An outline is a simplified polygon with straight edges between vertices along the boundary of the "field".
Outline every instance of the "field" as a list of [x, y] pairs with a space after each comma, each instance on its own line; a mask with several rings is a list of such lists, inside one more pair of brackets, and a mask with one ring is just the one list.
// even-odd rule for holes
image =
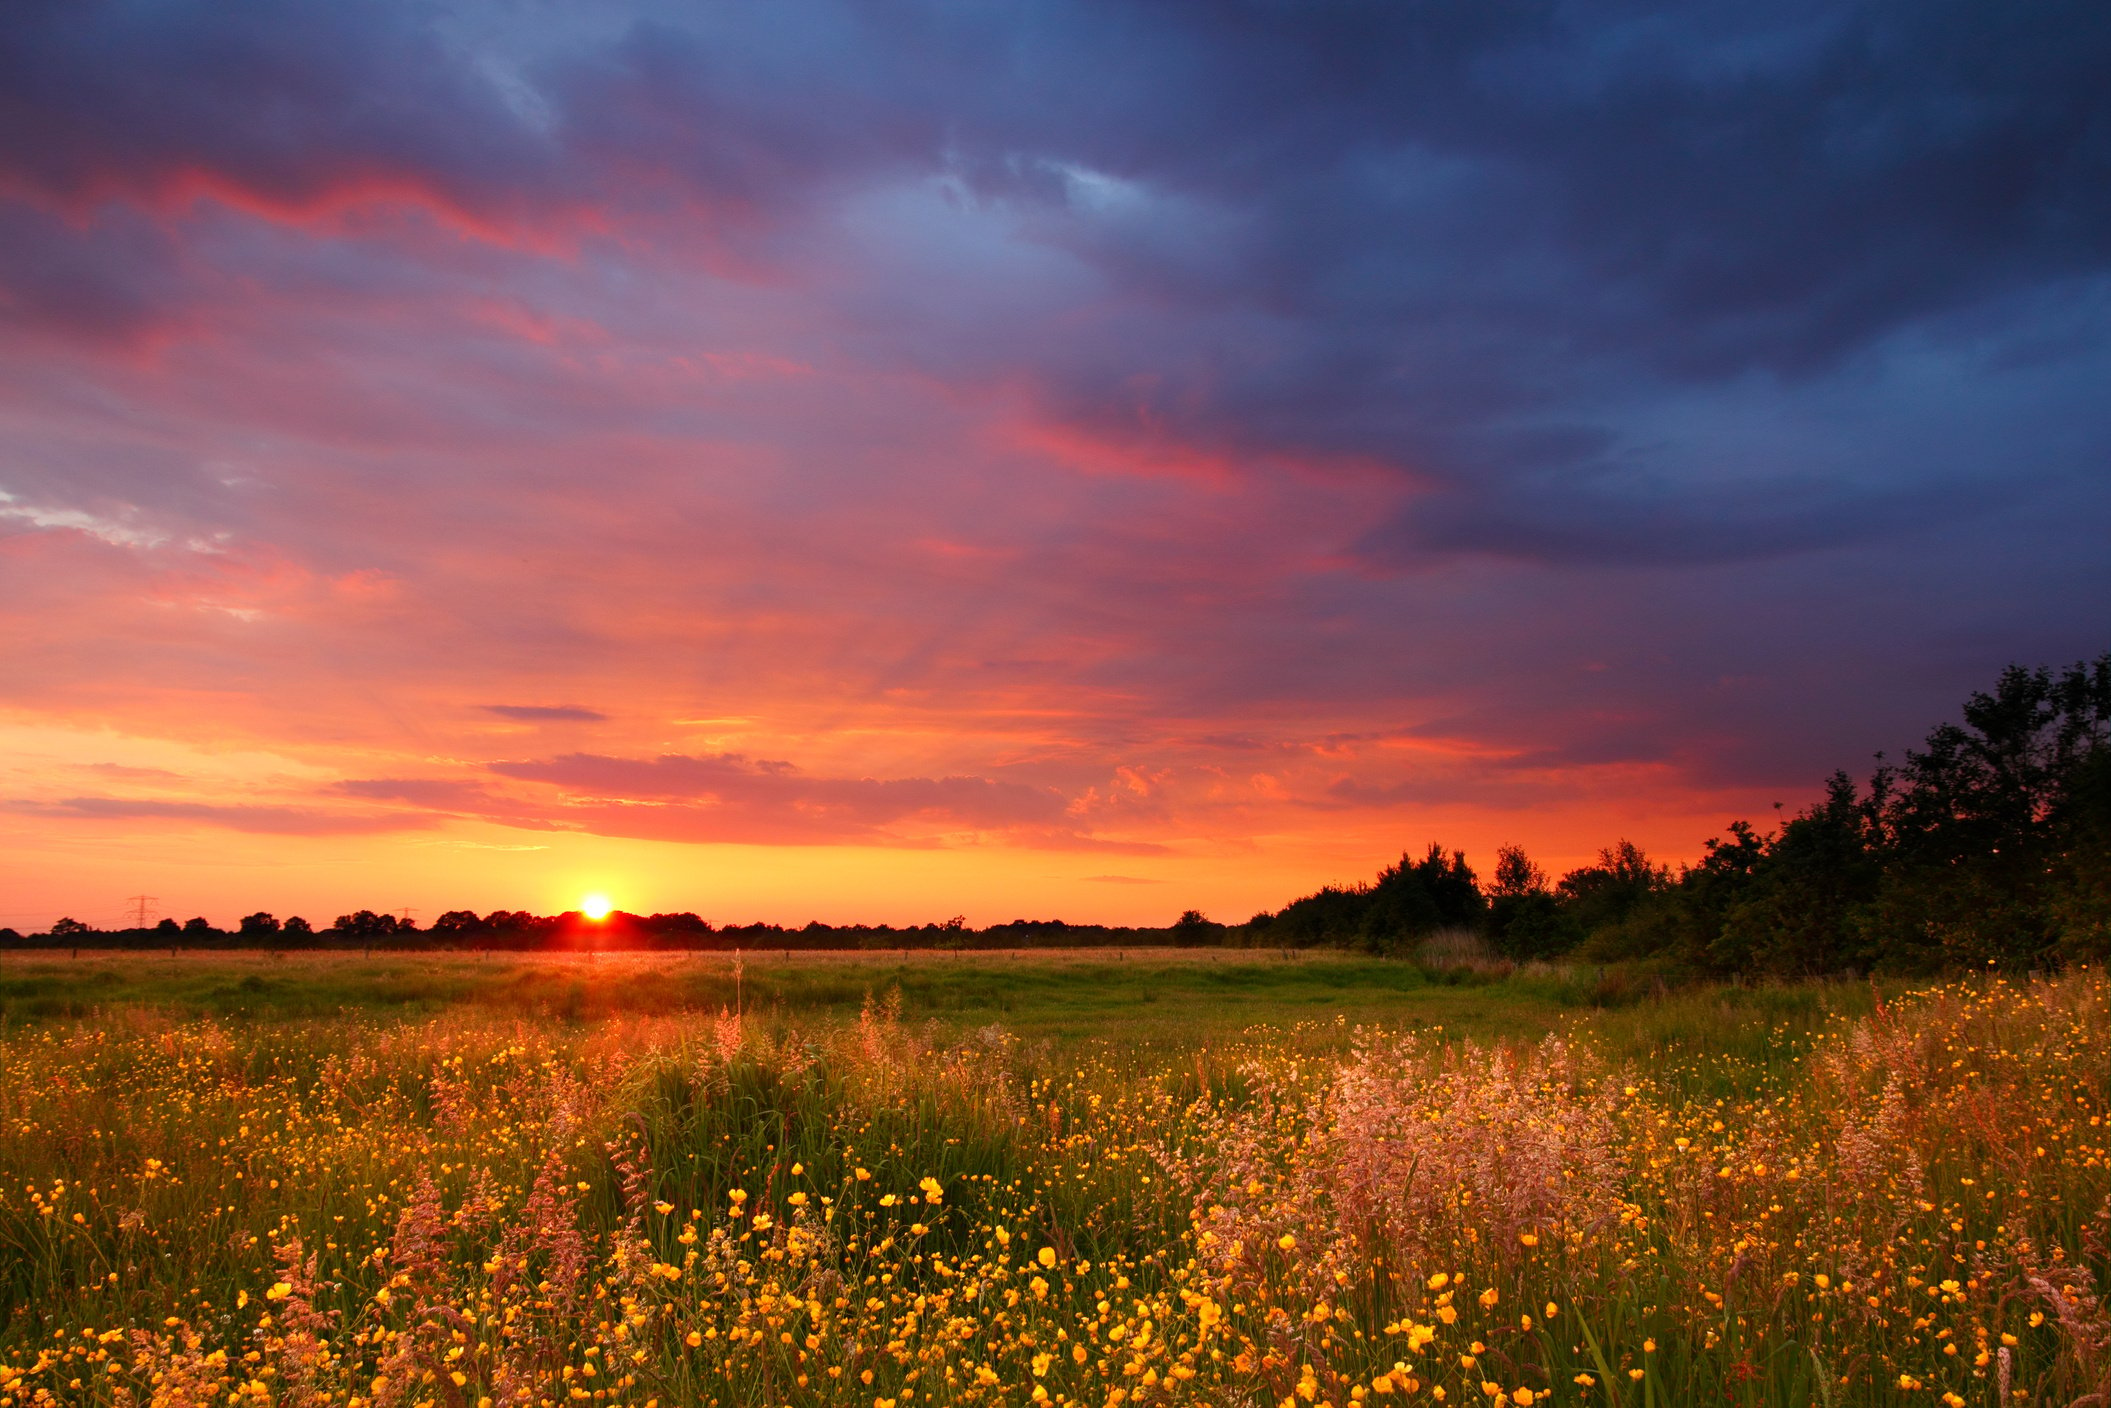
[[1128, 953], [605, 956], [598, 959], [104, 954], [0, 955], [0, 1404], [688, 1405], [1293, 1404], [2072, 1404], [2111, 1392], [2111, 1323], [2097, 1297], [2111, 1226], [2104, 1118], [2111, 1095], [2111, 987], [2088, 971], [2033, 983], [1989, 978], [1918, 990], [1813, 984], [1653, 992], [1595, 972], [1497, 972], [1335, 958], [1136, 951]]

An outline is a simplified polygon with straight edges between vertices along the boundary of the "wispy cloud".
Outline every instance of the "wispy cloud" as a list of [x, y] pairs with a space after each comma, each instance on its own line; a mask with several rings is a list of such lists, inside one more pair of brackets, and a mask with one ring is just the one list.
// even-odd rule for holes
[[571, 705], [521, 705], [487, 704], [478, 706], [487, 712], [513, 720], [527, 722], [607, 722], [610, 716], [595, 709]]

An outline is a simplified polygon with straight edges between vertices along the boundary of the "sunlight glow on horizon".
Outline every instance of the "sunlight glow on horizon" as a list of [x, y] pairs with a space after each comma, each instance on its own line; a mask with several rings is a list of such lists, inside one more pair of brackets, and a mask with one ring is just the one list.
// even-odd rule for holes
[[589, 919], [597, 922], [605, 920], [611, 913], [614, 907], [611, 901], [604, 895], [596, 893], [585, 896], [581, 902], [581, 912]]

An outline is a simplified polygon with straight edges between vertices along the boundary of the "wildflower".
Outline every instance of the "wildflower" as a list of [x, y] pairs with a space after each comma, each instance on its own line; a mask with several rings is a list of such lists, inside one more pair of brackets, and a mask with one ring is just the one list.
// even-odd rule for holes
[[1057, 1262], [1057, 1254], [1053, 1248], [1043, 1246], [1037, 1254], [1037, 1259], [1040, 1265], [1045, 1268], [1054, 1268]]
[[1483, 1291], [1479, 1297], [1479, 1302], [1484, 1309], [1491, 1309], [1499, 1303], [1499, 1292], [1497, 1288], [1491, 1286]]
[[926, 1203], [937, 1204], [942, 1200], [942, 1187], [934, 1177], [926, 1176], [920, 1182], [919, 1186], [925, 1194]]
[[1278, 1240], [1278, 1246], [1285, 1252], [1294, 1251], [1297, 1245], [1297, 1241], [1294, 1235], [1285, 1232]]

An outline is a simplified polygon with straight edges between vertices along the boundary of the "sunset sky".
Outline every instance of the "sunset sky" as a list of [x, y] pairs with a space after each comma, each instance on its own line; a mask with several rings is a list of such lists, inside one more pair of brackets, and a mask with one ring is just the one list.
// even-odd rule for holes
[[165, 916], [568, 908], [585, 893], [726, 922], [1052, 918], [1164, 924], [1190, 905], [1232, 921], [1440, 840], [1481, 865], [1516, 841], [1557, 874], [1622, 835], [1679, 861], [1731, 819], [1808, 803], [1826, 773], [1911, 744], [2007, 663], [2064, 663], [2111, 648], [2111, 17], [2101, 3], [1186, 3], [346, 3], [15, 0], [0, 18], [0, 925], [115, 924], [138, 893]]

